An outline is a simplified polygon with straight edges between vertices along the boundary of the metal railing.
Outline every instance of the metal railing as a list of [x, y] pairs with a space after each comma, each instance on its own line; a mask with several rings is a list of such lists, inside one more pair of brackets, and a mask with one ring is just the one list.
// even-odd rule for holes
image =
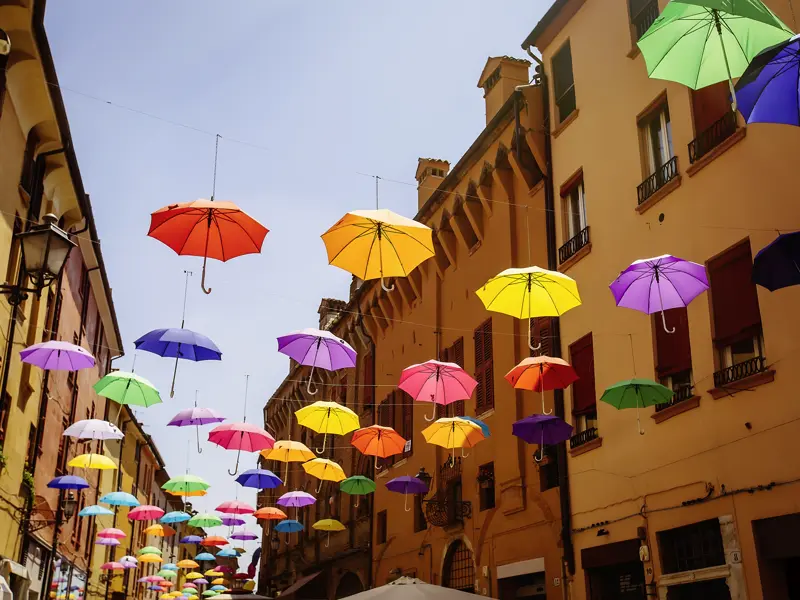
[[688, 145], [689, 159], [692, 164], [704, 156], [736, 132], [738, 125], [735, 113], [731, 112], [727, 112], [724, 116], [719, 119], [709, 127], [703, 131], [693, 140]]
[[659, 412], [665, 410], [665, 409], [680, 403], [693, 397], [694, 395], [694, 390], [692, 385], [683, 385], [673, 390], [674, 394], [671, 400], [667, 403], [657, 404], [654, 411]]
[[720, 388], [735, 382], [766, 371], [766, 358], [762, 356], [758, 356], [715, 372], [713, 377], [715, 387]]
[[593, 427], [585, 430], [574, 435], [570, 438], [570, 448], [573, 449], [581, 446], [599, 437], [599, 432], [597, 428]]
[[660, 167], [651, 175], [640, 184], [637, 189], [638, 200], [638, 204], [641, 205], [666, 184], [673, 180], [678, 175], [677, 156], [673, 156], [670, 160]]
[[636, 15], [632, 15], [631, 22], [634, 28], [637, 42], [643, 36], [659, 16], [658, 0], [652, 0], [642, 7]]
[[443, 485], [453, 480], [461, 478], [462, 472], [462, 459], [459, 455], [455, 457], [448, 457], [440, 468], [440, 484]]
[[462, 523], [467, 519], [471, 518], [472, 514], [472, 505], [470, 501], [440, 500], [437, 493], [437, 498], [425, 502], [425, 514], [427, 522], [431, 525], [437, 527], [446, 527]]
[[587, 226], [560, 247], [558, 251], [560, 265], [576, 254], [579, 250], [587, 245], [590, 240], [590, 235], [589, 226]]

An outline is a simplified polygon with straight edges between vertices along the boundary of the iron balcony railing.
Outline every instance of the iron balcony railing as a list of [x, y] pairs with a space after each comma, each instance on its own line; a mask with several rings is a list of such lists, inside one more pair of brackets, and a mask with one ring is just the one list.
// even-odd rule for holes
[[658, 17], [659, 13], [658, 0], [651, 0], [642, 7], [636, 15], [633, 15], [631, 21], [635, 31], [637, 41], [644, 35]]
[[590, 240], [590, 233], [589, 226], [587, 226], [561, 246], [558, 251], [559, 257], [559, 263], [562, 264], [577, 253], [580, 249], [586, 246]]
[[667, 403], [657, 404], [655, 409], [656, 413], [694, 397], [694, 392], [693, 387], [690, 385], [683, 385], [674, 389], [674, 394], [671, 400]]
[[688, 145], [690, 163], [694, 163], [730, 137], [736, 132], [738, 125], [735, 113], [731, 112], [727, 112], [726, 114], [701, 133], [693, 140]]
[[462, 523], [467, 519], [471, 518], [472, 514], [472, 505], [470, 501], [458, 501], [450, 499], [441, 500], [437, 493], [437, 497], [425, 502], [425, 514], [427, 522], [431, 525], [437, 527], [446, 527]]
[[673, 180], [678, 175], [677, 156], [673, 156], [670, 160], [660, 167], [651, 175], [640, 184], [637, 189], [638, 199], [638, 204], [641, 205], [666, 184]]
[[723, 387], [746, 378], [766, 371], [766, 357], [759, 356], [731, 366], [714, 373], [714, 384], [716, 388]]
[[598, 429], [593, 427], [585, 430], [574, 435], [570, 438], [570, 448], [574, 449], [583, 445], [599, 437]]

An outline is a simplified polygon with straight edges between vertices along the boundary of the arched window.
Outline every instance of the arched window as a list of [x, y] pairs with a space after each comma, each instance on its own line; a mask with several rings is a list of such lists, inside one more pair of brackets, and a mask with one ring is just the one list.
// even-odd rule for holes
[[446, 587], [472, 593], [475, 591], [475, 571], [473, 554], [463, 541], [458, 540], [452, 543], [449, 548], [445, 559], [442, 580], [442, 585]]

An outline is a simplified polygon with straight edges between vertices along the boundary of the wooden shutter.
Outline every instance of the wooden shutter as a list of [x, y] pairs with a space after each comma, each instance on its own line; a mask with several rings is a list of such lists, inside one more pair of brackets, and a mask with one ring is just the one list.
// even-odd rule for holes
[[570, 345], [570, 361], [579, 378], [572, 385], [572, 411], [574, 415], [586, 414], [596, 411], [596, 399], [592, 334], [590, 333]]
[[[463, 368], [464, 366], [464, 341], [462, 336], [456, 340], [449, 350], [449, 362], [453, 362]], [[452, 404], [451, 416], [465, 416], [465, 401], [461, 400]]]
[[[402, 437], [407, 440], [412, 440], [413, 436], [413, 400], [410, 395], [402, 391], [398, 391], [398, 395], [402, 398]], [[412, 443], [410, 451], [403, 453], [407, 457], [413, 455], [413, 441]]]
[[731, 105], [728, 81], [724, 81], [698, 90], [691, 90], [692, 101], [693, 117], [696, 137], [698, 136], [710, 127], [718, 120], [731, 110]]
[[713, 311], [714, 341], [718, 346], [725, 346], [745, 338], [751, 337], [760, 330], [761, 322], [756, 286], [752, 282], [752, 261], [749, 239], [727, 251], [722, 255], [708, 263], [708, 267]]
[[371, 352], [365, 356], [363, 363], [364, 374], [363, 379], [363, 404], [365, 407], [373, 405], [375, 400], [374, 377], [374, 354]]
[[668, 329], [676, 328], [673, 334], [666, 333], [659, 313], [653, 314], [656, 348], [656, 369], [659, 377], [664, 377], [691, 369], [691, 353], [688, 323], [688, 314], [685, 306], [665, 311], [665, 315]]
[[475, 330], [474, 338], [475, 342], [475, 358], [476, 366], [475, 377], [478, 382], [476, 398], [476, 413], [479, 414], [494, 407], [493, 371], [492, 348], [492, 322], [489, 318]]
[[553, 356], [552, 351], [552, 323], [550, 317], [539, 317], [531, 319], [531, 337], [530, 341], [532, 346], [541, 344], [541, 348], [536, 351], [530, 350], [530, 356]]

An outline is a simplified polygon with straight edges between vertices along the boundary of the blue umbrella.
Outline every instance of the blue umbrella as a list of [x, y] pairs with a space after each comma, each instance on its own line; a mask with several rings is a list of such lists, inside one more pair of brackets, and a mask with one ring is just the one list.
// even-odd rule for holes
[[191, 518], [191, 514], [181, 511], [174, 511], [167, 513], [161, 517], [160, 522], [163, 523], [178, 523], [187, 521]]
[[[237, 552], [231, 548], [226, 548], [221, 550], [217, 553], [217, 557], [234, 557], [239, 556]], [[302, 525], [298, 524], [299, 525], [302, 530]], [[283, 523], [287, 521], [282, 521]], [[277, 526], [276, 529], [277, 531]]]
[[736, 85], [738, 108], [748, 123], [773, 123], [800, 126], [800, 57], [800, 36], [795, 36], [789, 40], [766, 49], [753, 59]]
[[52, 479], [47, 485], [48, 488], [55, 489], [72, 489], [76, 490], [85, 489], [89, 487], [88, 481], [80, 477], [72, 475], [66, 475]]
[[201, 536], [193, 535], [182, 537], [179, 543], [184, 544], [197, 544], [201, 543], [203, 539]]
[[757, 253], [753, 262], [752, 281], [771, 291], [795, 285], [800, 285], [800, 243], [800, 231], [785, 234], [781, 234], [772, 242]]
[[281, 479], [269, 470], [263, 469], [251, 469], [242, 473], [236, 478], [236, 482], [243, 486], [258, 489], [271, 489], [282, 485]]
[[132, 507], [139, 506], [140, 502], [132, 495], [128, 493], [120, 491], [112, 492], [105, 495], [100, 499], [100, 502], [115, 506], [125, 506]]
[[279, 522], [274, 528], [275, 531], [281, 533], [292, 533], [301, 531], [305, 528], [301, 523], [295, 520], [287, 519]]
[[162, 565], [160, 568], [163, 570], [178, 571], [178, 568], [176, 564], [170, 563], [169, 563]]
[[211, 561], [215, 560], [215, 559], [214, 555], [208, 552], [204, 552], [195, 556], [194, 559], [196, 561]]
[[113, 515], [113, 511], [101, 506], [97, 505], [90, 505], [81, 510], [78, 514], [79, 517], [87, 517], [103, 515]]
[[460, 418], [471, 422], [479, 426], [482, 430], [483, 434], [486, 438], [490, 437], [490, 431], [489, 427], [485, 422], [475, 418], [468, 416], [461, 416]]
[[215, 585], [208, 589], [221, 592], [225, 590], [226, 590], [225, 586], [221, 585]]

